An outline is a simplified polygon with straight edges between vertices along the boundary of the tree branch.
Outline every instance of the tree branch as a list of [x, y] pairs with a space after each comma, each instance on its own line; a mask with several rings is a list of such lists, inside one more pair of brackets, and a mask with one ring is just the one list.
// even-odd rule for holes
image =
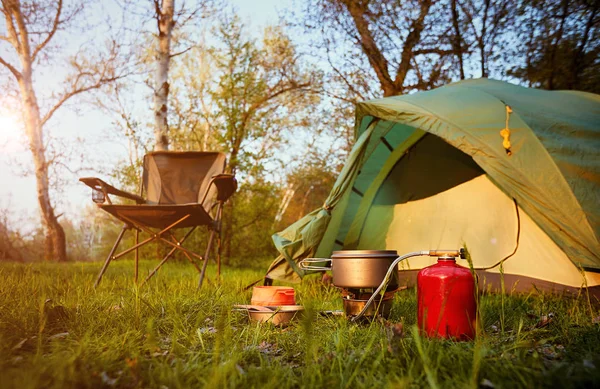
[[421, 3], [420, 12], [418, 17], [412, 21], [410, 30], [405, 41], [401, 56], [401, 61], [394, 81], [394, 85], [397, 90], [401, 90], [411, 65], [411, 60], [414, 55], [413, 51], [415, 47], [421, 40], [421, 34], [424, 28], [424, 21], [429, 12], [433, 0], [423, 0]]
[[183, 54], [191, 50], [194, 46], [191, 46], [186, 49], [182, 51], [172, 54], [169, 55], [169, 58], [172, 58]]
[[443, 56], [451, 55], [455, 53], [455, 50], [447, 50], [436, 48], [427, 48], [429, 49], [425, 49], [415, 50], [412, 52], [414, 56], [420, 55], [437, 54]]
[[22, 76], [22, 74], [14, 67], [9, 63], [5, 61], [1, 56], [0, 59], [0, 64], [4, 65], [7, 69], [8, 68], [18, 81], [20, 81]]
[[156, 16], [157, 25], [159, 32], [161, 31], [160, 26], [162, 14], [159, 2], [159, 0], [154, 0], [154, 4]]
[[14, 6], [14, 4], [5, 5], [3, 1], [4, 6], [7, 10], [4, 11], [5, 16], [6, 26], [8, 33], [7, 41], [11, 43], [15, 49], [19, 52], [21, 51], [21, 44], [20, 44], [11, 13], [13, 12], [12, 8], [9, 8], [10, 5]]
[[53, 37], [57, 30], [60, 23], [60, 18], [62, 10], [62, 6], [63, 2], [62, 0], [58, 0], [57, 9], [55, 17], [52, 26], [51, 30], [46, 37], [43, 42], [40, 43], [35, 49], [33, 53], [31, 59], [33, 63], [36, 57], [39, 53], [48, 43]]
[[368, 8], [368, 2], [364, 3], [358, 3], [354, 0], [344, 1], [345, 6], [353, 20], [360, 37], [359, 43], [378, 78], [385, 96], [393, 95], [395, 91], [394, 83], [390, 76], [388, 68], [388, 62], [377, 45], [373, 36], [369, 28], [369, 24], [365, 18], [366, 8]]

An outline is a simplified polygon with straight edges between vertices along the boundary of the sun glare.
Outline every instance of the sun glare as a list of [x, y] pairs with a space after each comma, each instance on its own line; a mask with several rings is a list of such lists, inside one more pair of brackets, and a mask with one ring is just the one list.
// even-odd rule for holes
[[0, 150], [6, 153], [9, 152], [20, 150], [21, 128], [20, 121], [16, 116], [4, 113], [0, 113]]

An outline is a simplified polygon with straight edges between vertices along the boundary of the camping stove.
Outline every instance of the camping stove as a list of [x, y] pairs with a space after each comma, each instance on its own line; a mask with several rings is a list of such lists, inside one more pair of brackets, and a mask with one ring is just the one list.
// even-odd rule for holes
[[[368, 301], [373, 295], [375, 291], [375, 288], [360, 289], [356, 288], [338, 288], [342, 297], [344, 313], [349, 318], [357, 316], [364, 308]], [[362, 315], [364, 317], [372, 318], [376, 316], [385, 318], [389, 318], [389, 317], [393, 303], [393, 298], [398, 289], [384, 293], [383, 298], [380, 297], [376, 297], [373, 302]]]
[[[365, 316], [380, 316], [387, 318], [390, 313], [394, 294], [398, 289], [398, 270], [397, 265], [402, 261], [411, 257], [420, 256], [464, 258], [465, 253], [463, 249], [458, 250], [429, 250], [413, 252], [400, 256], [394, 250], [345, 250], [333, 252], [332, 258], [304, 258], [299, 264], [304, 271], [332, 271], [333, 277], [333, 284], [341, 290], [346, 316], [355, 321]], [[379, 293], [389, 288], [394, 289], [381, 297]], [[331, 266], [323, 266], [322, 263], [329, 263]]]

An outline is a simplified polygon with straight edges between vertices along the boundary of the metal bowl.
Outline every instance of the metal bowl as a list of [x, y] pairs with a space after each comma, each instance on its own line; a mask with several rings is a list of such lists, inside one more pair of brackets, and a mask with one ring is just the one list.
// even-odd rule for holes
[[269, 323], [278, 326], [284, 326], [288, 324], [293, 320], [298, 319], [303, 313], [305, 307], [298, 305], [270, 306], [262, 306], [244, 305], [236, 307], [246, 310], [251, 321], [253, 321]]

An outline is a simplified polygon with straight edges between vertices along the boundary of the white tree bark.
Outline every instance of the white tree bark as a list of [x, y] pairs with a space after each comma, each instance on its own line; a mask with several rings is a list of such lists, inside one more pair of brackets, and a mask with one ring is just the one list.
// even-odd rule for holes
[[8, 34], [7, 39], [16, 50], [21, 64], [20, 71], [0, 57], [0, 62], [12, 72], [18, 82], [23, 109], [23, 116], [30, 149], [32, 153], [34, 163], [37, 188], [37, 195], [46, 236], [45, 243], [46, 260], [53, 259], [59, 261], [67, 261], [66, 246], [64, 230], [58, 221], [51, 202], [49, 192], [48, 165], [46, 160], [41, 117], [37, 99], [33, 86], [32, 75], [32, 68], [36, 55], [48, 42], [56, 30], [62, 7], [62, 1], [58, 2], [54, 23], [47, 39], [38, 45], [32, 54], [30, 44], [29, 33], [19, 0], [2, 0], [2, 10], [5, 16]]
[[154, 112], [155, 126], [154, 130], [155, 140], [155, 150], [168, 150], [169, 145], [167, 113], [168, 115], [168, 106], [169, 84], [168, 80], [170, 60], [171, 55], [170, 50], [173, 27], [174, 27], [174, 4], [175, 0], [162, 0], [159, 6], [159, 0], [155, 0], [156, 17], [159, 31], [158, 38], [157, 65], [155, 78], [154, 105]]

